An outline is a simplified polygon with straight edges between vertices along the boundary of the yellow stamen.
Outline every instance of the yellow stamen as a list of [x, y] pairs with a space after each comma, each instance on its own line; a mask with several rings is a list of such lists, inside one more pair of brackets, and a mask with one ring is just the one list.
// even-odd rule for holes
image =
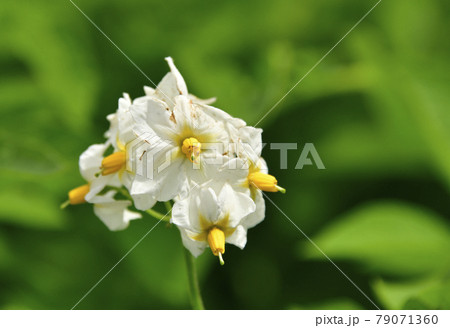
[[216, 227], [213, 227], [208, 233], [207, 239], [212, 252], [216, 256], [218, 256], [221, 264], [222, 266], [224, 263], [222, 256], [225, 252], [225, 235], [223, 231]]
[[69, 191], [68, 195], [69, 199], [69, 204], [74, 205], [81, 204], [86, 202], [85, 197], [88, 193], [90, 189], [88, 183], [84, 185], [80, 186]]
[[262, 191], [275, 192], [280, 191], [281, 193], [285, 193], [286, 191], [285, 189], [277, 185], [277, 181], [275, 177], [271, 175], [260, 172], [249, 173], [248, 180], [250, 184], [252, 184]]
[[201, 143], [195, 138], [192, 137], [184, 139], [182, 146], [182, 151], [191, 162], [196, 163], [200, 155], [201, 149]]
[[101, 168], [102, 172], [101, 171], [102, 175], [107, 175], [115, 173], [121, 170], [126, 164], [126, 152], [122, 151], [120, 151], [112, 154], [108, 156], [103, 159]]

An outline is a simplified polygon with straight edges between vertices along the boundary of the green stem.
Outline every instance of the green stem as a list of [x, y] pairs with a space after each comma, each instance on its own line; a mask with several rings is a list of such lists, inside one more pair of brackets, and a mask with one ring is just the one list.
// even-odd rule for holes
[[191, 305], [194, 310], [205, 310], [203, 303], [201, 295], [195, 263], [195, 259], [192, 255], [189, 250], [184, 247], [183, 246], [188, 276], [189, 284], [190, 297]]
[[170, 201], [166, 201], [165, 203], [164, 201], [164, 204], [166, 208], [166, 209], [169, 213], [172, 209], [172, 205]]
[[171, 212], [172, 207], [170, 203], [171, 202], [164, 202], [165, 206], [168, 212], [165, 214], [163, 214], [155, 210], [151, 209], [147, 210], [146, 212], [150, 215], [157, 219], [162, 220], [169, 222], [170, 222], [171, 215], [170, 211]]
[[155, 218], [159, 220], [169, 221], [170, 219], [170, 215], [165, 215], [157, 211], [152, 209], [147, 209], [149, 210], [144, 211]]

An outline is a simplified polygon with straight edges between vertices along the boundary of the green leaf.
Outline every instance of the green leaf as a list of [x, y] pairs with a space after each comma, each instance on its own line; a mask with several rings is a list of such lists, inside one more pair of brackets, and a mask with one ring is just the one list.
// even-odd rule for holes
[[[79, 17], [74, 15], [68, 15], [75, 9], [67, 4], [56, 4], [50, 7], [38, 2], [30, 3], [26, 10], [16, 2], [8, 1], [0, 9], [0, 19], [5, 23], [1, 26], [4, 32], [0, 37], [0, 46], [9, 50], [0, 57], [0, 66], [8, 66], [8, 75], [13, 76], [16, 87], [11, 93], [11, 89], [6, 83], [0, 84], [0, 94], [6, 95], [7, 99], [16, 98], [16, 103], [23, 104], [26, 98], [28, 105], [20, 110], [35, 111], [40, 107], [42, 114], [46, 115], [50, 112], [54, 123], [65, 125], [73, 131], [84, 132], [86, 128], [91, 126], [90, 120], [92, 107], [98, 86], [98, 74], [93, 62], [93, 58], [88, 45], [81, 46], [86, 39], [83, 33], [90, 27], [85, 24], [79, 26], [67, 23]], [[33, 91], [27, 93], [32, 82]], [[78, 42], [74, 42], [74, 37], [78, 37]], [[35, 122], [22, 121], [22, 124]], [[9, 109], [2, 107], [2, 112]], [[30, 42], [30, 40], [40, 40], [37, 42]], [[22, 79], [18, 77], [23, 76], [28, 79]], [[50, 15], [54, 19], [47, 19]]]
[[378, 298], [384, 305], [387, 309], [450, 309], [450, 281], [433, 277], [419, 280], [396, 282], [391, 282], [380, 279], [376, 281], [373, 285], [374, 290]]
[[[317, 245], [333, 260], [351, 260], [359, 263], [374, 272], [402, 276], [426, 274], [440, 271], [448, 265], [448, 253], [450, 249], [450, 237], [449, 228], [439, 216], [422, 208], [397, 202], [389, 202], [385, 201], [366, 205], [347, 214], [325, 229], [317, 236], [312, 238]], [[313, 247], [302, 243], [300, 251], [309, 258], [324, 259], [326, 258]]]
[[429, 289], [423, 291], [417, 295], [411, 298], [404, 304], [403, 309], [424, 309], [433, 310], [437, 309], [448, 310], [450, 309], [450, 281], [448, 280], [445, 282], [434, 286]]
[[[440, 176], [443, 183], [447, 183], [447, 188], [450, 188], [450, 135], [448, 127], [450, 120], [448, 108], [450, 97], [447, 91], [450, 80], [448, 72], [448, 43], [442, 43], [445, 34], [442, 21], [445, 10], [436, 2], [426, 2], [414, 3], [404, 0], [387, 3], [377, 9], [386, 14], [377, 16], [381, 21], [382, 30], [364, 35], [355, 34], [351, 41], [354, 46], [354, 52], [365, 66], [378, 73], [372, 77], [373, 88], [368, 89], [367, 94], [372, 101], [373, 116], [376, 117], [387, 138], [385, 144], [393, 143], [401, 152], [403, 148], [418, 152], [425, 166], [433, 169], [433, 173]], [[399, 14], [405, 21], [415, 21], [414, 27], [410, 29], [400, 29]], [[422, 51], [415, 51], [419, 46]]]

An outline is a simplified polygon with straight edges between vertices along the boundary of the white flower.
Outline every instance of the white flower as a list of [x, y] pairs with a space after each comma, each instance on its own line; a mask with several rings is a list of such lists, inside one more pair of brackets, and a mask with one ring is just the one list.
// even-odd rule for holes
[[228, 184], [224, 184], [218, 192], [206, 184], [191, 190], [190, 194], [187, 198], [176, 201], [172, 210], [172, 217], [171, 222], [176, 225], [180, 230], [184, 246], [189, 249], [194, 256], [200, 255], [206, 247], [210, 247], [214, 255], [218, 256], [223, 265], [222, 253], [225, 254], [225, 243], [233, 244], [243, 249], [246, 243], [246, 234], [248, 227], [242, 220], [247, 215], [255, 210], [255, 205], [251, 198], [243, 193], [237, 192]]
[[[256, 181], [253, 173], [260, 172], [264, 178], [267, 177], [272, 180], [272, 176], [268, 175], [268, 169], [266, 163], [262, 157], [258, 157], [255, 153], [253, 153], [250, 145], [246, 144], [246, 150], [243, 152], [249, 157], [245, 158], [234, 158], [221, 166], [217, 167], [211, 166], [209, 169], [211, 180], [207, 183], [215, 190], [217, 190], [217, 186], [226, 183], [232, 186], [235, 191], [248, 195], [255, 202], [255, 210], [242, 219], [243, 224], [248, 228], [254, 227], [265, 219], [265, 203], [261, 188], [268, 189], [261, 186], [259, 187], [255, 184], [260, 182], [257, 178]], [[275, 184], [277, 183], [275, 179]]]
[[[117, 111], [107, 117], [110, 122], [110, 128], [105, 134], [107, 141], [102, 144], [95, 144], [90, 146], [86, 151], [81, 154], [79, 161], [80, 174], [88, 183], [70, 191], [68, 203], [73, 205], [88, 202], [94, 204], [94, 213], [112, 230], [119, 230], [127, 228], [129, 220], [142, 217], [139, 213], [132, 212], [126, 209], [133, 204], [127, 200], [114, 200], [116, 193], [113, 189], [103, 195], [99, 194], [107, 187], [120, 188], [124, 186], [130, 189], [134, 174], [126, 170], [126, 153], [125, 144], [133, 139], [134, 134], [131, 129], [133, 120], [129, 111], [131, 104], [131, 100], [126, 93], [124, 97], [119, 99], [119, 106]], [[145, 204], [149, 203], [150, 196], [143, 196], [135, 200], [135, 204], [139, 204], [143, 197]], [[111, 149], [113, 154], [104, 157], [105, 153]]]
[[132, 202], [127, 200], [115, 200], [116, 191], [112, 190], [103, 195], [98, 195], [106, 186], [120, 188], [122, 185], [118, 174], [102, 175], [98, 173], [103, 160], [103, 154], [110, 145], [110, 141], [103, 144], [96, 144], [89, 147], [80, 157], [79, 165], [81, 174], [88, 183], [87, 184], [74, 189], [69, 192], [69, 202], [72, 204], [79, 204], [86, 201], [90, 203], [94, 204], [94, 212], [105, 224], [111, 230], [120, 230], [125, 229], [128, 225], [130, 220], [134, 219], [141, 218], [141, 214], [127, 210], [127, 208], [132, 205]]
[[[137, 173], [131, 189], [132, 196], [143, 194], [152, 195], [157, 201], [166, 201], [178, 196], [186, 196], [189, 189], [190, 180], [201, 179], [205, 174], [205, 167], [212, 162], [225, 162], [224, 149], [227, 149], [230, 139], [222, 122], [215, 120], [197, 108], [189, 98], [181, 93], [170, 98], [175, 102], [173, 106], [155, 97], [142, 97], [134, 100], [131, 110], [136, 120], [133, 130], [138, 137], [132, 148], [128, 153], [132, 154], [131, 162]], [[183, 88], [165, 88], [169, 90], [178, 90]]]
[[[132, 119], [128, 109], [131, 104], [131, 100], [126, 93], [124, 97], [119, 99], [119, 105], [116, 113], [108, 115], [108, 119], [110, 122], [110, 128], [105, 134], [107, 141], [102, 144], [95, 144], [90, 146], [86, 151], [81, 154], [79, 161], [80, 172], [83, 178], [89, 182], [90, 189], [86, 197], [86, 201], [90, 201], [94, 197], [108, 185], [118, 187], [124, 185], [128, 188], [131, 187], [132, 175], [126, 169], [126, 155], [124, 143], [131, 138], [131, 132]], [[112, 148], [112, 154], [104, 157], [105, 153]]]
[[[79, 165], [81, 174], [85, 180], [89, 182], [90, 189], [85, 198], [88, 202], [107, 186], [119, 187], [124, 186], [130, 191], [135, 175], [130, 169], [132, 166], [126, 164], [129, 159], [127, 152], [127, 145], [136, 139], [135, 135], [132, 129], [134, 123], [134, 119], [130, 111], [131, 100], [128, 94], [124, 94], [124, 97], [119, 99], [119, 103], [118, 110], [113, 114], [107, 116], [110, 123], [110, 128], [104, 135], [109, 139], [103, 144], [96, 144], [89, 147], [80, 157]], [[143, 210], [151, 208], [157, 201], [150, 195], [138, 195], [133, 199], [136, 208]], [[111, 148], [112, 153], [105, 157], [105, 153]]]

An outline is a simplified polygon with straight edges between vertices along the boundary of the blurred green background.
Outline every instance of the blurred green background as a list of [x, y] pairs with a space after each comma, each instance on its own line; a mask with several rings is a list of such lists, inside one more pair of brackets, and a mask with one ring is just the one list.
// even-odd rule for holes
[[[279, 152], [266, 147], [263, 153], [273, 173], [288, 193], [268, 195], [382, 309], [450, 309], [450, 138], [449, 1], [384, 1], [304, 80], [262, 122], [264, 142], [314, 143], [327, 169], [322, 171], [313, 166], [294, 170], [302, 149], [288, 151], [288, 170], [279, 169]], [[116, 110], [118, 99], [125, 90], [134, 98], [143, 94], [142, 86], [151, 84], [69, 1], [23, 1], [3, 0], [0, 6], [0, 168], [0, 308], [5, 309], [70, 309], [156, 222], [150, 217], [136, 221], [124, 232], [110, 232], [93, 213], [89, 205], [73, 206], [61, 212], [59, 205], [66, 199], [68, 190], [82, 183], [77, 167], [79, 155], [91, 144], [101, 142], [108, 126], [105, 115]], [[189, 91], [203, 98], [218, 96], [217, 106], [254, 125], [377, 1], [282, 0], [278, 1], [99, 1], [75, 0], [78, 6], [156, 83], [169, 71], [163, 57], [171, 55], [188, 83]], [[374, 309], [373, 305], [268, 201], [266, 221], [249, 231], [246, 249], [227, 248], [226, 265], [222, 268], [207, 250], [198, 260], [202, 291], [207, 309]], [[78, 309], [189, 309], [187, 279], [178, 229], [160, 224], [78, 305]]]

